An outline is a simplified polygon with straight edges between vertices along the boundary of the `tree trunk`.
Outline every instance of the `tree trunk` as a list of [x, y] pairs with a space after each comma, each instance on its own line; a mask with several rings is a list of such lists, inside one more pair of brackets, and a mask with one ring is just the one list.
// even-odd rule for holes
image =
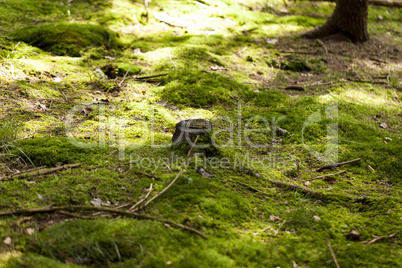
[[354, 42], [363, 42], [368, 40], [367, 24], [368, 8], [368, 0], [337, 0], [337, 4], [333, 13], [326, 23], [317, 29], [311, 31], [304, 34], [304, 37], [311, 38], [318, 38], [326, 36], [332, 34], [340, 32], [344, 34], [350, 38]]

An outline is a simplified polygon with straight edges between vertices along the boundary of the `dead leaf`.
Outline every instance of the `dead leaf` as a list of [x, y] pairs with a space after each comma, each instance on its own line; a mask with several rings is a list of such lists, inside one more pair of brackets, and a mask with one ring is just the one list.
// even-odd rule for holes
[[32, 228], [27, 228], [26, 230], [27, 234], [31, 235], [35, 233], [35, 230]]
[[314, 221], [320, 221], [321, 219], [321, 218], [317, 216], [313, 216]]
[[307, 181], [303, 184], [307, 187], [311, 184], [309, 181]]
[[166, 227], [170, 227], [171, 226], [167, 223], [164, 223], [165, 228]]
[[273, 215], [270, 215], [269, 218], [270, 220], [275, 222], [276, 221], [281, 221], [281, 218], [278, 217]]
[[6, 237], [3, 241], [4, 244], [9, 245], [10, 245], [12, 241], [10, 237]]
[[111, 205], [110, 201], [104, 202], [99, 198], [95, 198], [89, 202], [96, 207], [106, 206], [110, 206]]

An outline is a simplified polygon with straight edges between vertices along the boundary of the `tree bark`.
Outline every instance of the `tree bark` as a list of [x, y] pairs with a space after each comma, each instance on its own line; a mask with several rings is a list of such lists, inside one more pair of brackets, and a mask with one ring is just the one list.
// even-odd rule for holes
[[368, 0], [338, 0], [334, 11], [332, 15], [325, 24], [318, 28], [306, 33], [307, 34], [302, 35], [307, 38], [318, 38], [326, 36], [340, 32], [344, 34], [348, 37], [354, 42], [366, 42], [369, 38], [367, 30], [368, 2]]

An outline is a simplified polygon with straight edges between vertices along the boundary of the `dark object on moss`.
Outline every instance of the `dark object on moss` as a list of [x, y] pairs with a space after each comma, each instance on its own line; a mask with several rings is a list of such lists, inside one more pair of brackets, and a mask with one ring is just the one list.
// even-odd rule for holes
[[110, 79], [114, 79], [117, 77], [123, 77], [128, 70], [128, 75], [133, 75], [138, 74], [141, 70], [141, 66], [134, 65], [128, 64], [122, 63], [124, 64], [119, 64], [118, 66], [111, 64], [103, 66], [101, 69], [107, 76]]
[[289, 85], [291, 86], [288, 86], [284, 89], [290, 90], [294, 90], [303, 91], [306, 89], [302, 86], [298, 85]]
[[121, 43], [119, 41], [116, 33], [102, 26], [78, 23], [69, 23], [49, 24], [45, 23], [38, 26], [29, 26], [18, 30], [10, 34], [10, 37], [15, 40], [22, 41], [57, 55], [67, 55], [76, 57], [81, 56], [81, 52], [85, 49], [89, 47], [105, 46], [108, 49], [121, 47]]
[[211, 122], [204, 119], [190, 119], [188, 120], [183, 120], [176, 124], [176, 129], [174, 134], [172, 138], [172, 147], [177, 148], [182, 151], [188, 151], [188, 150], [194, 142], [195, 138], [199, 135], [199, 138], [196, 146], [194, 152], [202, 152], [208, 155], [213, 155], [217, 152], [212, 142], [211, 136], [213, 128]]
[[282, 63], [281, 68], [281, 69], [288, 70], [296, 72], [308, 72], [312, 70], [312, 68], [309, 63], [305, 60], [299, 59], [291, 59], [293, 60], [286, 61]]

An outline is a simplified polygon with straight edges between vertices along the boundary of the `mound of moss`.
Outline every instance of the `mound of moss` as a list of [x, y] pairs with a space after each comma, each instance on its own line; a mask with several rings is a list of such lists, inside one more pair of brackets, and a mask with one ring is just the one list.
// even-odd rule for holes
[[161, 95], [162, 98], [176, 104], [182, 104], [198, 108], [218, 104], [235, 104], [234, 100], [238, 98], [238, 91], [248, 89], [248, 86], [227, 78], [215, 73], [209, 73], [194, 69], [188, 69], [181, 71], [173, 71], [169, 73], [169, 75], [161, 79], [166, 85]]
[[22, 41], [57, 55], [65, 55], [77, 57], [81, 56], [81, 52], [88, 47], [99, 46], [103, 46], [109, 49], [117, 48], [121, 46], [121, 44], [116, 33], [102, 26], [78, 23], [68, 23], [50, 24], [46, 23], [38, 26], [29, 26], [18, 30], [10, 34], [10, 37], [18, 41]]
[[[16, 145], [12, 153], [21, 157], [28, 161], [33, 163], [37, 166], [47, 166], [52, 167], [58, 164], [79, 163], [93, 163], [93, 159], [99, 158], [98, 153], [102, 154], [105, 152], [105, 148], [96, 147], [94, 148], [81, 148], [74, 145], [66, 138], [33, 138], [35, 139], [20, 140]], [[95, 158], [93, 154], [97, 155]]]

